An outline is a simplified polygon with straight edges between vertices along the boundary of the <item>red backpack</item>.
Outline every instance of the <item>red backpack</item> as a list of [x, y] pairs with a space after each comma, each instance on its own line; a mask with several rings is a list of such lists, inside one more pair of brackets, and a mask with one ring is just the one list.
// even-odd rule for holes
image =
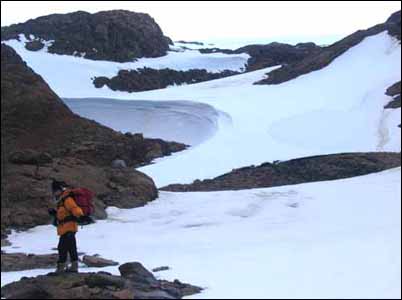
[[69, 194], [68, 194], [63, 198], [65, 199], [68, 197], [73, 197], [76, 203], [82, 210], [85, 216], [90, 216], [94, 211], [94, 207], [93, 202], [92, 200], [94, 196], [93, 192], [85, 188], [75, 188], [70, 190]]

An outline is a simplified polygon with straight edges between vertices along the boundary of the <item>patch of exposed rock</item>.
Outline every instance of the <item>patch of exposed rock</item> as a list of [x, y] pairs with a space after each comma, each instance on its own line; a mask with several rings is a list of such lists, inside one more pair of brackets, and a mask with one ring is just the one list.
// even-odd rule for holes
[[401, 107], [401, 81], [399, 81], [388, 88], [386, 92], [386, 95], [393, 97], [393, 100], [388, 103], [385, 107], [385, 109], [396, 109]]
[[[2, 44], [1, 49], [1, 179], [2, 183], [1, 194], [1, 236], [5, 237], [7, 227], [24, 228], [47, 224], [50, 220], [46, 210], [54, 205], [50, 192], [50, 183], [52, 179], [62, 180], [73, 186], [84, 186], [95, 192], [96, 217], [106, 217], [105, 206], [110, 205], [126, 208], [141, 206], [156, 198], [158, 194], [153, 179], [137, 171], [132, 168], [149, 164], [153, 159], [186, 149], [184, 144], [166, 142], [158, 139], [146, 139], [140, 134], [124, 134], [103, 126], [96, 122], [75, 115], [49, 87], [42, 78], [31, 70], [12, 48]], [[116, 160], [123, 160], [128, 168], [114, 168], [111, 163]]]
[[217, 79], [240, 74], [239, 72], [227, 70], [217, 73], [211, 73], [204, 69], [194, 69], [186, 71], [179, 71], [171, 69], [159, 69], [145, 68], [134, 70], [120, 70], [117, 75], [111, 78], [103, 77], [95, 77], [93, 82], [96, 88], [101, 88], [106, 86], [115, 91], [140, 92], [149, 90], [162, 89], [173, 85], [192, 84]]
[[200, 49], [199, 51], [204, 54], [213, 53], [236, 54], [246, 53], [250, 55], [250, 58], [248, 59], [246, 71], [253, 71], [274, 66], [282, 65], [286, 65], [298, 62], [311, 55], [314, 55], [320, 52], [322, 48], [314, 43], [300, 43], [294, 46], [289, 44], [273, 42], [265, 45], [248, 45], [235, 50], [212, 48]]
[[309, 157], [280, 162], [270, 163], [238, 169], [213, 179], [200, 181], [198, 180], [191, 184], [186, 185], [180, 184], [175, 184], [167, 186], [161, 189], [165, 191], [182, 192], [209, 191], [237, 190], [280, 186], [305, 183], [340, 179], [364, 175], [382, 171], [401, 166], [401, 153], [350, 153], [348, 154], [339, 154]]
[[[82, 11], [64, 14], [54, 14], [33, 19], [26, 22], [1, 28], [1, 40], [18, 39], [19, 34], [24, 34], [28, 40], [26, 46], [27, 50], [36, 51], [43, 48], [43, 41], [54, 41], [47, 49], [51, 53], [82, 56], [89, 59], [125, 62], [132, 61], [137, 58], [146, 57], [157, 57], [166, 55], [172, 40], [164, 36], [161, 29], [154, 19], [147, 14], [121, 10], [112, 10], [92, 14]], [[30, 35], [35, 37], [32, 41]]]
[[392, 36], [400, 40], [401, 30], [401, 24], [400, 11], [393, 14], [385, 23], [377, 25], [366, 30], [360, 30], [333, 44], [327, 47], [322, 48], [320, 52], [315, 52], [301, 60], [291, 64], [282, 66], [281, 68], [274, 70], [270, 72], [268, 78], [261, 80], [255, 84], [279, 84], [288, 81], [297, 77], [323, 68], [327, 66], [335, 59], [347, 51], [361, 42], [364, 38], [378, 34], [384, 31], [386, 31]]
[[147, 270], [139, 263], [127, 263], [119, 267], [121, 276], [112, 275], [106, 272], [70, 274], [66, 273], [57, 275], [53, 273], [32, 278], [25, 278], [7, 285], [1, 288], [1, 297], [9, 299], [178, 299], [202, 292], [201, 288], [187, 284], [182, 283], [177, 280], [173, 282], [158, 280]]

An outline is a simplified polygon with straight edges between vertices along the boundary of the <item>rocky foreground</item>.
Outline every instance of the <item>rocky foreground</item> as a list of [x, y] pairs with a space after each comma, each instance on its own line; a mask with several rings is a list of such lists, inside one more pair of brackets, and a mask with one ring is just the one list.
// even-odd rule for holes
[[326, 155], [303, 158], [280, 162], [266, 163], [259, 166], [252, 166], [234, 170], [231, 172], [215, 178], [201, 181], [197, 180], [191, 184], [173, 184], [160, 189], [166, 191], [181, 192], [215, 191], [232, 190], [236, 190], [271, 187], [304, 183], [322, 181], [341, 179], [370, 174], [401, 166], [401, 153], [351, 153], [349, 154], [342, 154]]
[[162, 280], [157, 280], [152, 273], [147, 270], [138, 262], [122, 264], [119, 269], [121, 276], [117, 276], [106, 272], [70, 274], [66, 273], [62, 274], [49, 273], [49, 274], [32, 278], [22, 278], [20, 281], [9, 284], [1, 288], [1, 297], [9, 299], [178, 299], [199, 293], [203, 290], [198, 287], [182, 283], [177, 280], [170, 282]]

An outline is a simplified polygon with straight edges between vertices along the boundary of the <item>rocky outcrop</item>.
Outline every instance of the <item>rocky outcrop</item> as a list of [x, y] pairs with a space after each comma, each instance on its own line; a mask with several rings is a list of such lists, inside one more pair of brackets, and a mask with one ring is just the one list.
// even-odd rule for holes
[[266, 163], [259, 166], [254, 166], [238, 169], [214, 179], [202, 181], [198, 180], [191, 184], [187, 185], [175, 184], [160, 189], [165, 191], [182, 192], [209, 191], [235, 190], [270, 187], [321, 181], [340, 179], [364, 175], [381, 171], [392, 168], [401, 166], [401, 153], [351, 153], [349, 154], [338, 154], [322, 156], [317, 156], [290, 160], [282, 162]]
[[[40, 76], [34, 73], [22, 60], [12, 48], [2, 44], [1, 49], [1, 177], [2, 181], [1, 196], [1, 232], [3, 238], [7, 227], [25, 228], [48, 223], [47, 208], [54, 206], [50, 191], [50, 183], [52, 179], [62, 180], [73, 186], [85, 186], [95, 192], [96, 217], [105, 217], [105, 206], [110, 205], [127, 208], [141, 206], [156, 198], [158, 194], [153, 180], [132, 168], [150, 163], [154, 159], [186, 148], [186, 145], [171, 143], [156, 139], [146, 139], [140, 134], [120, 133], [94, 122], [75, 115], [49, 87]], [[125, 161], [127, 168], [112, 168], [112, 162], [117, 159]]]
[[177, 280], [173, 282], [158, 280], [139, 263], [127, 263], [119, 267], [121, 276], [112, 275], [106, 272], [70, 274], [66, 273], [58, 275], [54, 273], [39, 276], [32, 278], [25, 277], [18, 281], [7, 285], [1, 288], [1, 297], [9, 299], [180, 299], [184, 297], [199, 293], [203, 290], [198, 287], [182, 283]]
[[393, 97], [393, 100], [388, 103], [385, 107], [385, 109], [396, 109], [401, 107], [401, 81], [399, 81], [388, 88], [386, 92], [386, 95]]
[[236, 54], [246, 53], [250, 55], [247, 64], [246, 71], [253, 71], [274, 66], [286, 65], [298, 62], [311, 55], [314, 55], [320, 52], [322, 48], [314, 43], [301, 43], [294, 45], [274, 42], [266, 45], [248, 45], [235, 50], [214, 48], [199, 49], [200, 53], [205, 54], [213, 53]]
[[204, 69], [194, 69], [186, 71], [178, 71], [170, 69], [153, 69], [144, 67], [146, 68], [134, 70], [120, 70], [117, 75], [111, 78], [103, 77], [95, 77], [93, 82], [96, 88], [101, 88], [106, 85], [111, 89], [115, 91], [140, 92], [149, 90], [162, 89], [173, 85], [190, 84], [222, 78], [239, 74], [238, 72], [227, 70], [217, 73], [211, 73]]
[[286, 65], [298, 62], [311, 55], [316, 55], [321, 51], [321, 47], [313, 43], [300, 43], [294, 46], [292, 45], [274, 42], [266, 45], [249, 45], [235, 50], [235, 53], [247, 53], [252, 57], [248, 60], [247, 71], [252, 71], [269, 67], [281, 65]]
[[327, 66], [335, 59], [354, 46], [360, 43], [364, 38], [375, 35], [386, 30], [391, 35], [399, 39], [400, 41], [400, 32], [401, 28], [400, 17], [400, 12], [397, 12], [385, 23], [377, 25], [366, 30], [360, 30], [337, 42], [327, 47], [324, 47], [321, 51], [312, 53], [302, 60], [288, 65], [285, 65], [278, 69], [274, 70], [268, 74], [268, 78], [261, 80], [255, 84], [279, 84], [309, 73], [323, 68]]
[[[165, 55], [169, 47], [171, 40], [163, 35], [162, 31], [156, 22], [148, 14], [138, 13], [122, 10], [113, 10], [100, 12], [93, 14], [81, 11], [65, 14], [54, 14], [37, 18], [23, 23], [1, 28], [1, 40], [18, 39], [18, 34], [24, 34], [28, 40], [26, 48], [33, 51], [43, 48], [43, 41], [53, 41], [47, 50], [51, 53], [82, 56], [89, 59], [123, 62], [132, 61], [137, 58], [144, 57], [157, 57]], [[33, 34], [34, 39], [30, 40]]]

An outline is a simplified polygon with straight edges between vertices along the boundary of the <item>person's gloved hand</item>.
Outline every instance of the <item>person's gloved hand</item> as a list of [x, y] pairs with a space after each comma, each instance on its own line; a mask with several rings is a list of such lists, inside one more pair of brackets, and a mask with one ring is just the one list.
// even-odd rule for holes
[[54, 208], [50, 208], [49, 210], [48, 208], [48, 214], [51, 216], [56, 216], [57, 212]]
[[90, 224], [95, 223], [94, 219], [91, 217], [87, 215], [83, 216], [82, 216], [78, 218], [78, 224], [82, 225], [86, 225]]

